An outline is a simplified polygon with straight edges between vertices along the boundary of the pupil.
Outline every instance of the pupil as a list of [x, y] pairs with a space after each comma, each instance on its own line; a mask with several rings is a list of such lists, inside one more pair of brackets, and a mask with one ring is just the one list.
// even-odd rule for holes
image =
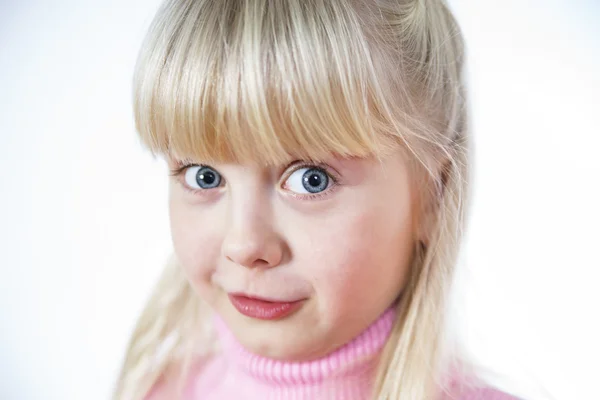
[[321, 183], [321, 177], [316, 174], [312, 174], [309, 179], [309, 183], [311, 186], [318, 187]]
[[201, 188], [205, 189], [209, 189], [214, 188], [219, 186], [221, 179], [217, 172], [207, 167], [199, 169], [196, 175], [196, 179], [197, 183]]
[[327, 173], [318, 169], [308, 169], [303, 176], [303, 185], [306, 190], [311, 193], [317, 193], [327, 189], [328, 185], [328, 177]]
[[210, 185], [210, 184], [214, 183], [215, 179], [216, 179], [214, 173], [210, 172], [205, 172], [199, 177], [204, 180], [205, 183]]

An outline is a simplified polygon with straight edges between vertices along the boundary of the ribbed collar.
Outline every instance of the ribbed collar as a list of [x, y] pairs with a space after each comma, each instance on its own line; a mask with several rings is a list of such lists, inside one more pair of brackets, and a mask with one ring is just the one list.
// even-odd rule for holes
[[316, 360], [300, 362], [291, 362], [272, 359], [257, 355], [248, 351], [239, 343], [223, 321], [218, 317], [215, 324], [224, 355], [228, 360], [228, 364], [242, 372], [254, 380], [262, 386], [313, 386], [334, 381], [338, 384], [363, 385], [358, 378], [366, 377], [368, 371], [373, 369], [373, 361], [380, 352], [390, 334], [395, 317], [395, 312], [393, 308], [389, 308], [372, 324], [358, 336], [340, 348], [329, 354]]

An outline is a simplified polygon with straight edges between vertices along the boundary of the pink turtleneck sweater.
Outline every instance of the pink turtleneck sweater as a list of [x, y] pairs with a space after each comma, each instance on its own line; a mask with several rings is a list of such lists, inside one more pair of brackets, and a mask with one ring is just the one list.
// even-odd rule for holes
[[[235, 399], [258, 400], [369, 400], [378, 355], [390, 334], [394, 318], [394, 311], [389, 309], [360, 335], [350, 342], [323, 358], [307, 362], [287, 362], [270, 359], [250, 353], [241, 346], [221, 320], [217, 319], [215, 323], [222, 351], [199, 369], [194, 371], [184, 391], [183, 400], [231, 400]], [[454, 382], [447, 400], [513, 400], [516, 398], [489, 388], [471, 389], [467, 391], [460, 389], [460, 382]], [[146, 400], [172, 400], [158, 385]]]

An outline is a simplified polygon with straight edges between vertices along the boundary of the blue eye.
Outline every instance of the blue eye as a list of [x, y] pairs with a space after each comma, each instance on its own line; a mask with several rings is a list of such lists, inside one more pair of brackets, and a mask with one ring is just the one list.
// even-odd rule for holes
[[319, 168], [310, 167], [312, 168], [300, 168], [292, 173], [288, 178], [285, 183], [286, 188], [294, 192], [301, 194], [320, 193], [330, 187], [331, 180], [328, 173]]
[[215, 188], [219, 186], [221, 182], [221, 177], [219, 173], [213, 169], [209, 167], [205, 166], [193, 166], [186, 169], [184, 178], [185, 182], [190, 188], [195, 189], [210, 189]]

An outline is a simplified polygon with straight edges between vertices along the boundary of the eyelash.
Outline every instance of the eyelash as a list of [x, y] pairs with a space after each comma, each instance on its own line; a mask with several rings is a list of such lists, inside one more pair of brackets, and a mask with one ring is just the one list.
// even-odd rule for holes
[[194, 195], [202, 195], [208, 190], [204, 189], [200, 190], [190, 188], [185, 182], [185, 178], [182, 176], [187, 169], [191, 167], [209, 167], [209, 165], [184, 162], [180, 162], [177, 167], [171, 170], [169, 175], [176, 178], [177, 181], [184, 190]]
[[[286, 172], [291, 166], [295, 166], [286, 176], [284, 182], [296, 171], [303, 168], [311, 168], [318, 169], [326, 173], [332, 182], [331, 186], [323, 192], [310, 194], [299, 194], [289, 191], [293, 197], [303, 200], [318, 200], [330, 195], [339, 185], [339, 179], [335, 173], [331, 172], [331, 168], [325, 164], [319, 163], [314, 163], [302, 161], [294, 161], [285, 168]], [[175, 168], [170, 170], [170, 176], [177, 178], [178, 183], [188, 192], [195, 195], [202, 195], [210, 189], [191, 189], [182, 179], [183, 174], [189, 167], [207, 167], [212, 168], [209, 165], [183, 162]]]
[[286, 167], [286, 172], [293, 165], [293, 169], [287, 174], [286, 174], [284, 182], [294, 173], [300, 169], [309, 168], [318, 169], [326, 173], [329, 178], [332, 182], [331, 186], [324, 191], [319, 193], [307, 194], [300, 194], [288, 191], [293, 197], [303, 200], [320, 200], [332, 194], [338, 187], [340, 183], [338, 178], [335, 173], [332, 172], [330, 167], [322, 163], [314, 163], [303, 161], [295, 161]]

